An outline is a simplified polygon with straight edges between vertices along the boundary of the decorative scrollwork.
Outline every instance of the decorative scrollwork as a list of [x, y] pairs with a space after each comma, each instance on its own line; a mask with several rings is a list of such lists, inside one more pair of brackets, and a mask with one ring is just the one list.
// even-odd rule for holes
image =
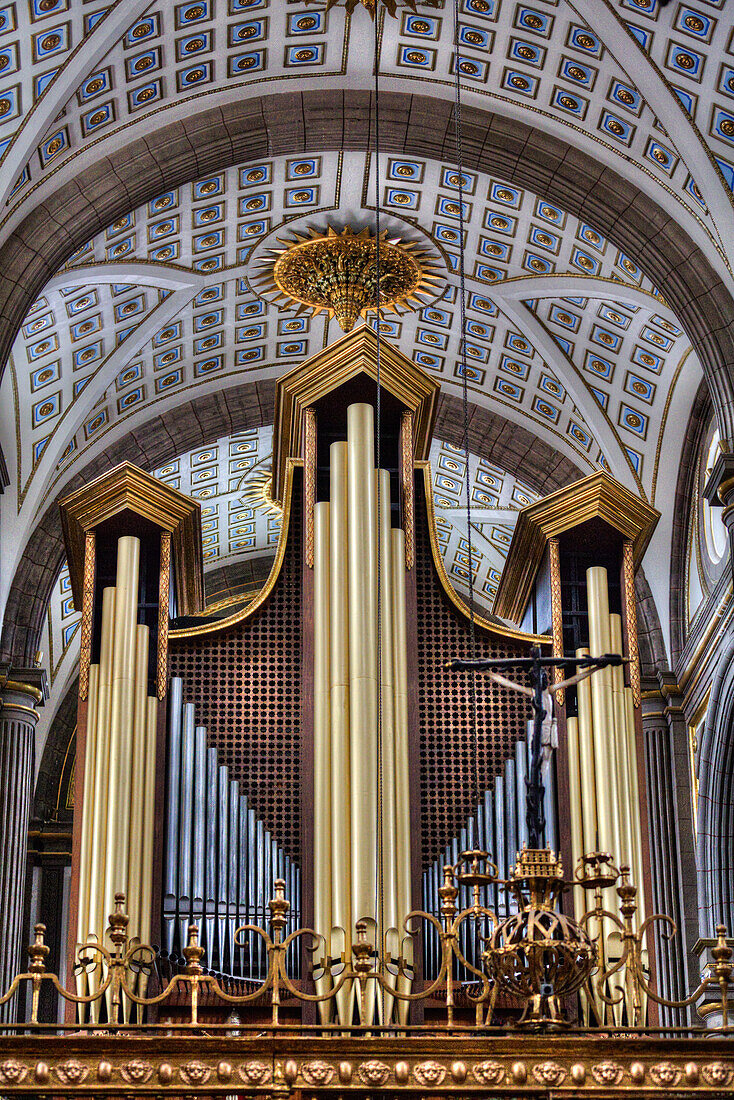
[[[356, 990], [359, 1019], [370, 1023], [374, 991], [380, 990], [394, 1002], [410, 1003], [440, 997], [444, 1002], [448, 1027], [454, 1025], [456, 965], [476, 979], [462, 997], [475, 1007], [475, 1027], [491, 1025], [504, 972], [513, 973], [540, 946], [556, 967], [563, 946], [563, 965], [589, 966], [588, 942], [596, 943], [603, 928], [616, 930], [621, 948], [615, 959], [607, 959], [589, 980], [585, 994], [615, 1007], [625, 1001], [633, 1023], [641, 1023], [641, 1007], [647, 998], [673, 1008], [691, 1004], [714, 987], [719, 991], [719, 1005], [709, 997], [706, 1007], [715, 1006], [726, 1029], [733, 954], [720, 925], [707, 972], [693, 995], [683, 1001], [666, 1000], [650, 988], [644, 968], [643, 942], [655, 922], [674, 931], [671, 919], [657, 913], [635, 928], [636, 892], [627, 868], [616, 869], [609, 856], [598, 852], [584, 858], [576, 874], [576, 884], [595, 893], [595, 905], [578, 922], [591, 933], [585, 939], [549, 907], [561, 884], [559, 863], [549, 851], [523, 852], [510, 882], [501, 882], [485, 851], [464, 852], [455, 866], [446, 865], [439, 893], [439, 916], [420, 909], [409, 913], [403, 923], [405, 941], [391, 928], [377, 951], [368, 937], [367, 921], [357, 921], [350, 954], [342, 958], [327, 988], [313, 992], [289, 975], [287, 964], [299, 942], [321, 961], [311, 967], [317, 981], [325, 965], [325, 938], [311, 928], [298, 928], [284, 936], [290, 908], [283, 879], [275, 881], [275, 895], [270, 902], [270, 933], [256, 925], [241, 926], [234, 935], [239, 948], [259, 936], [268, 965], [265, 975], [244, 992], [229, 993], [203, 965], [198, 926], [191, 924], [184, 954], [185, 967], [156, 992], [147, 996], [148, 980], [157, 959], [153, 947], [128, 937], [124, 895], [117, 894], [106, 935], [111, 948], [93, 938], [77, 947], [74, 970], [81, 993], [65, 989], [55, 974], [46, 971], [45, 927], [37, 924], [27, 972], [17, 975], [0, 1001], [5, 1005], [24, 982], [31, 985], [30, 1025], [37, 1027], [41, 987], [49, 981], [64, 1000], [87, 1007], [96, 1001], [102, 1007], [89, 1018], [112, 1028], [129, 1025], [130, 1005], [138, 1006], [138, 1021], [143, 1022], [142, 1010], [174, 1000], [180, 1007], [182, 985], [185, 991], [189, 1026], [198, 1027], [200, 1000], [234, 1006], [269, 1000], [272, 1026], [278, 1027], [283, 994], [301, 1002], [320, 1003], [336, 999], [343, 988]], [[440, 943], [438, 974], [421, 989], [412, 990], [411, 952], [405, 944], [426, 924], [433, 927]], [[341, 1062], [337, 1067], [313, 1058], [299, 1069], [305, 1082], [315, 1088], [352, 1075], [351, 1063]], [[515, 893], [519, 911], [499, 925], [495, 912], [481, 903], [481, 891], [489, 885]], [[481, 1085], [497, 1084], [516, 1071], [489, 1059], [472, 1064], [471, 1075]], [[413, 1065], [400, 1063], [426, 1088], [445, 1081], [446, 1066], [427, 1060]], [[570, 1070], [550, 1061], [536, 1063], [531, 1071], [535, 1081], [554, 1088], [567, 1078]], [[269, 1083], [271, 1070], [257, 1059], [238, 1066], [239, 1077], [254, 1088]], [[147, 1083], [155, 1072], [150, 1062], [129, 1060], [118, 1071], [127, 1084]], [[589, 1067], [597, 1084], [618, 1084], [623, 1071], [616, 1062], [606, 1060]], [[554, 1025], [558, 1020], [538, 1001], [531, 1001], [531, 983], [519, 987], [529, 1020], [535, 1014]], [[705, 1082], [733, 1082], [734, 1068], [712, 1061], [702, 1071]], [[465, 923], [471, 926], [471, 938], [482, 944], [482, 970], [462, 953]], [[72, 1058], [55, 1069], [58, 1077], [72, 1083], [90, 1071]], [[664, 1083], [680, 1069], [661, 1062], [636, 1077]], [[381, 1075], [374, 1060], [361, 1063], [356, 1072], [366, 1085], [376, 1086], [370, 1075]], [[604, 908], [603, 895], [616, 886], [622, 918]], [[192, 1084], [213, 1070], [194, 1060], [185, 1065]], [[554, 972], [554, 991], [577, 989], [580, 983], [572, 974], [560, 984]], [[12, 1060], [0, 1064], [0, 1083], [8, 1083], [14, 1070]], [[457, 1081], [470, 1075], [465, 1062], [456, 1062], [450, 1076]], [[460, 886], [471, 893], [472, 903], [459, 912], [457, 902]], [[36, 1081], [43, 1084], [43, 1062], [35, 1070]], [[165, 1085], [167, 1069], [162, 1063], [157, 1076]], [[522, 934], [517, 941], [507, 934], [516, 927]], [[575, 1083], [579, 1072], [570, 1071]]]

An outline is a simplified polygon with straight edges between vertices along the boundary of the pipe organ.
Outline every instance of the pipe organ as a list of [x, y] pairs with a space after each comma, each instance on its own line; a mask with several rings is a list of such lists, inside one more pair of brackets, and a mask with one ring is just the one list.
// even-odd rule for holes
[[[635, 563], [654, 525], [654, 512], [603, 473], [522, 510], [491, 619], [476, 614], [474, 643], [467, 608], [448, 581], [437, 541], [428, 456], [440, 387], [436, 381], [382, 340], [380, 352], [381, 419], [375, 424], [377, 353], [375, 333], [364, 326], [281, 377], [276, 384], [272, 496], [283, 508], [282, 533], [270, 576], [260, 593], [235, 615], [214, 621], [202, 616], [200, 506], [131, 467], [120, 467], [61, 502], [75, 599], [83, 608], [79, 711], [78, 805], [75, 816], [72, 948], [88, 938], [102, 940], [114, 892], [129, 893], [134, 933], [159, 945], [160, 957], [176, 972], [192, 923], [197, 925], [207, 968], [238, 980], [265, 973], [261, 938], [237, 928], [267, 922], [275, 878], [283, 879], [291, 907], [286, 928], [313, 927], [321, 938], [314, 953], [291, 958], [305, 988], [328, 993], [351, 951], [356, 920], [366, 919], [387, 990], [361, 1001], [346, 984], [329, 1006], [282, 1006], [307, 1021], [336, 1024], [420, 1022], [422, 1009], [395, 998], [434, 978], [439, 965], [437, 939], [430, 928], [409, 936], [403, 922], [412, 908], [438, 914], [442, 867], [466, 848], [485, 847], [504, 879], [524, 842], [530, 708], [527, 696], [477, 674], [475, 729], [469, 680], [445, 669], [450, 656], [516, 658], [537, 644], [556, 651], [625, 652], [631, 664], [596, 676], [556, 701], [558, 751], [549, 732], [545, 772], [546, 844], [561, 851], [568, 871], [583, 848], [607, 845], [616, 860], [629, 860], [641, 885], [647, 872], [644, 783], [640, 775], [638, 672], [631, 586]], [[477, 944], [461, 945], [470, 962], [479, 958]], [[487, 903], [497, 908], [500, 894], [490, 888]], [[619, 798], [629, 812], [614, 815]]]

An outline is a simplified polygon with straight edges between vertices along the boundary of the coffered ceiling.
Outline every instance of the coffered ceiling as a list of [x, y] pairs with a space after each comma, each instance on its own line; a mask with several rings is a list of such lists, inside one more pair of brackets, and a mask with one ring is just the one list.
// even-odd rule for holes
[[[411, 121], [403, 140], [390, 130], [393, 95], [451, 102], [457, 62], [466, 112], [479, 107], [507, 126], [506, 157], [513, 156], [509, 124], [523, 123], [608, 167], [658, 205], [705, 254], [722, 286], [733, 292], [734, 40], [723, 0], [660, 5], [657, 0], [460, 0], [459, 59], [453, 48], [453, 5], [440, 2], [378, 20], [383, 151], [376, 159], [370, 110], [356, 118], [362, 152], [298, 117], [301, 92], [373, 91], [374, 28], [368, 13], [287, 0], [199, 0], [164, 6], [133, 0], [83, 4], [75, 0], [18, 0], [0, 10], [0, 188], [6, 201], [0, 225], [0, 246], [32, 223], [72, 184], [88, 198], [104, 228], [70, 255], [74, 229], [58, 209], [58, 264], [19, 327], [0, 387], [0, 438], [12, 481], [3, 500], [3, 603], [33, 527], [66, 484], [130, 433], [143, 433], [152, 417], [173, 418], [182, 404], [282, 373], [340, 335], [335, 323], [282, 310], [253, 287], [259, 260], [280, 236], [309, 228], [374, 228], [378, 185], [383, 227], [430, 250], [442, 276], [435, 296], [416, 313], [382, 318], [382, 334], [459, 396], [462, 384], [458, 257], [463, 243], [466, 263], [466, 364], [470, 401], [533, 433], [585, 473], [603, 466], [664, 512], [672, 502], [678, 454], [701, 368], [683, 324], [651, 280], [644, 248], [622, 250], [593, 223], [563, 205], [490, 171], [465, 170], [462, 242], [452, 133], [422, 128], [422, 156], [409, 153]], [[125, 185], [106, 170], [137, 140], [165, 158], [164, 142], [190, 143], [172, 186], [146, 167], [145, 204], [127, 203]], [[233, 126], [268, 129], [276, 119], [288, 119], [288, 148], [238, 162], [233, 153]], [[502, 523], [478, 531], [486, 556], [482, 581], [490, 596], [501, 561]], [[216, 508], [217, 555], [232, 537], [227, 493], [219, 487]], [[444, 517], [441, 536], [453, 569], [459, 559], [460, 526]], [[208, 109], [206, 172], [188, 123]], [[463, 141], [473, 155], [486, 139], [469, 127]], [[255, 536], [261, 551], [274, 530], [272, 515]], [[657, 547], [667, 552], [671, 525], [660, 524]], [[5, 277], [22, 285], [27, 273], [10, 265]], [[190, 458], [178, 457], [178, 477], [195, 470]], [[656, 596], [665, 600], [667, 574], [662, 566]], [[639, 212], [624, 209], [618, 216], [633, 227]], [[250, 100], [262, 117], [247, 115]]]

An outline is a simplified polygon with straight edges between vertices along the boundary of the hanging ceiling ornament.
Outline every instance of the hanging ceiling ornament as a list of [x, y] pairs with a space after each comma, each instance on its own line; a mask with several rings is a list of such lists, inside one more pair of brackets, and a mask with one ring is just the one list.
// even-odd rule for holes
[[[266, 268], [265, 273], [253, 280], [260, 291], [277, 291], [276, 303], [287, 306], [297, 303], [297, 313], [325, 311], [336, 318], [344, 332], [350, 332], [358, 319], [376, 310], [378, 299], [377, 239], [367, 227], [356, 235], [347, 227], [342, 231], [309, 229], [309, 235], [294, 234], [295, 240], [278, 239], [283, 247], [268, 249], [274, 255], [260, 261]], [[389, 311], [400, 313], [422, 308], [438, 289], [433, 284], [440, 282], [436, 262], [420, 247], [395, 237], [388, 238], [386, 230], [379, 235], [379, 314]]]
[[[370, 14], [374, 18], [378, 3], [382, 5], [392, 17], [396, 17], [398, 7], [408, 7], [412, 12], [417, 12], [419, 4], [423, 7], [436, 8], [441, 7], [441, 0], [326, 0], [325, 10], [328, 11], [332, 8], [339, 6], [344, 6], [350, 16], [360, 3]], [[320, 4], [322, 0], [305, 0], [308, 5]]]

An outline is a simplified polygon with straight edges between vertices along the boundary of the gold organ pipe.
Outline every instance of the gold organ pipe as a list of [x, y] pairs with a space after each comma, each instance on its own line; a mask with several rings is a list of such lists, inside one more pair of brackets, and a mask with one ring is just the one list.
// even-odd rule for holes
[[[590, 677], [593, 727], [597, 766], [597, 816], [600, 848], [618, 859], [620, 831], [616, 795], [619, 789], [616, 761], [614, 731], [615, 733], [611, 669], [606, 667], [596, 672]], [[599, 656], [610, 652], [611, 640], [607, 579], [607, 570], [603, 567], [591, 567], [586, 572], [587, 581], [590, 651], [591, 656]]]
[[[411, 907], [411, 857], [408, 722], [407, 624], [405, 575], [406, 571], [405, 536], [401, 529], [393, 529], [392, 534], [392, 550], [394, 626], [393, 641], [395, 693], [395, 772], [396, 826], [395, 843], [397, 862], [397, 907], [401, 948], [409, 965], [413, 964], [413, 947], [412, 938], [403, 934], [403, 922]], [[409, 1002], [398, 1000], [397, 1013], [400, 1024], [408, 1024]], [[398, 989], [402, 992], [409, 992], [410, 979], [403, 973], [398, 980]]]
[[118, 538], [114, 639], [110, 712], [110, 770], [108, 793], [108, 858], [105, 867], [104, 905], [107, 913], [112, 911], [115, 891], [128, 892], [127, 869], [129, 846], [129, 819], [131, 756], [131, 742], [130, 731], [133, 725], [134, 704], [135, 650], [135, 632], [137, 612], [140, 541], [131, 535]]
[[97, 718], [99, 683], [99, 665], [94, 664], [89, 667], [89, 674], [83, 795], [83, 818], [79, 883], [78, 926], [77, 939], [81, 943], [86, 940], [90, 930], [89, 919], [89, 891], [94, 828], [93, 814], [96, 770], [99, 764], [97, 742]]
[[[390, 477], [388, 470], [378, 470], [379, 571], [381, 636], [382, 642], [380, 647], [382, 803], [381, 807], [382, 899], [381, 932], [387, 958], [397, 958], [399, 954], [398, 924], [400, 917], [397, 905], [397, 854], [396, 849], [397, 827], [395, 769], [396, 765], [395, 744], [395, 696], [393, 635], [394, 623]], [[395, 999], [386, 993], [380, 999], [385, 1024], [391, 1021]], [[385, 977], [394, 986], [395, 973], [389, 965]]]
[[[325, 936], [324, 974], [315, 981], [316, 992], [323, 995], [331, 986], [329, 970], [325, 960], [331, 955], [331, 932], [332, 920], [331, 883], [330, 712], [330, 588], [329, 565], [330, 543], [330, 506], [328, 502], [318, 502], [314, 509], [314, 806], [314, 908], [316, 929]], [[328, 1023], [330, 1010], [329, 1001], [318, 1002], [322, 1023]]]
[[[580, 682], [577, 687], [578, 715], [578, 744], [584, 850], [589, 851], [599, 850], [599, 834], [597, 816], [596, 775], [596, 754], [592, 721], [591, 682], [592, 677]], [[576, 657], [584, 657], [590, 655], [587, 647], [576, 650]]]
[[148, 731], [147, 678], [148, 674], [149, 630], [146, 625], [137, 625], [136, 632], [134, 695], [134, 721], [131, 729], [132, 739], [131, 784], [129, 808], [129, 825], [130, 843], [126, 876], [128, 887], [128, 912], [130, 916], [129, 933], [130, 937], [141, 936], [141, 891], [143, 868], [142, 863], [143, 825], [146, 790], [145, 756]]
[[[627, 745], [627, 719], [624, 695], [624, 673], [623, 666], [611, 668], [614, 697], [615, 727], [615, 747], [619, 787], [617, 793], [617, 799], [620, 809], [620, 850], [616, 853], [618, 865], [627, 864], [634, 867], [633, 845], [631, 837], [632, 818], [639, 810], [632, 804]], [[621, 615], [611, 613], [610, 620], [611, 648], [609, 652], [622, 656], [622, 630]]]
[[[99, 679], [99, 666], [94, 664], [89, 666], [87, 701], [86, 743], [83, 790], [83, 817], [79, 874], [79, 893], [77, 935], [78, 943], [86, 942], [90, 933], [89, 916], [89, 893], [94, 825], [93, 817], [95, 777], [98, 762], [97, 739], [97, 714]], [[76, 977], [77, 995], [86, 995], [88, 988], [88, 975], [83, 969]]]
[[[376, 623], [376, 480], [374, 469], [374, 426], [372, 405], [357, 403], [347, 409], [349, 550], [348, 551], [350, 618], [349, 623], [350, 718], [352, 917], [377, 921], [375, 874], [377, 854], [378, 786], [377, 777], [377, 668]], [[372, 988], [367, 1006], [367, 1020], [373, 1019], [374, 990]]]
[[[350, 961], [352, 944], [351, 933], [353, 922], [351, 900], [351, 812], [349, 665], [348, 505], [348, 446], [346, 441], [332, 443], [330, 450], [330, 605], [330, 728], [331, 750], [331, 841], [332, 957]], [[336, 995], [336, 1009], [339, 1021], [345, 1024], [351, 1024], [354, 991], [350, 983], [346, 982]], [[343, 967], [338, 963], [333, 972], [338, 973]]]
[[[571, 824], [571, 838], [573, 871], [579, 858], [586, 850], [583, 823], [583, 801], [579, 760], [579, 718], [569, 717], [566, 724], [569, 782], [569, 793]], [[573, 890], [574, 916], [578, 919], [585, 911], [583, 887], [575, 886]]]
[[[116, 591], [113, 586], [103, 589], [100, 641], [100, 656], [97, 716], [97, 765], [94, 790], [94, 804], [90, 824], [92, 831], [88, 904], [89, 908], [88, 925], [90, 933], [102, 944], [107, 921], [103, 892], [108, 844], [108, 790], [110, 749], [109, 726]], [[90, 976], [90, 993], [99, 987], [100, 970], [98, 966]], [[91, 1017], [94, 1022], [98, 1018], [99, 1002], [95, 1000], [91, 1006]]]

